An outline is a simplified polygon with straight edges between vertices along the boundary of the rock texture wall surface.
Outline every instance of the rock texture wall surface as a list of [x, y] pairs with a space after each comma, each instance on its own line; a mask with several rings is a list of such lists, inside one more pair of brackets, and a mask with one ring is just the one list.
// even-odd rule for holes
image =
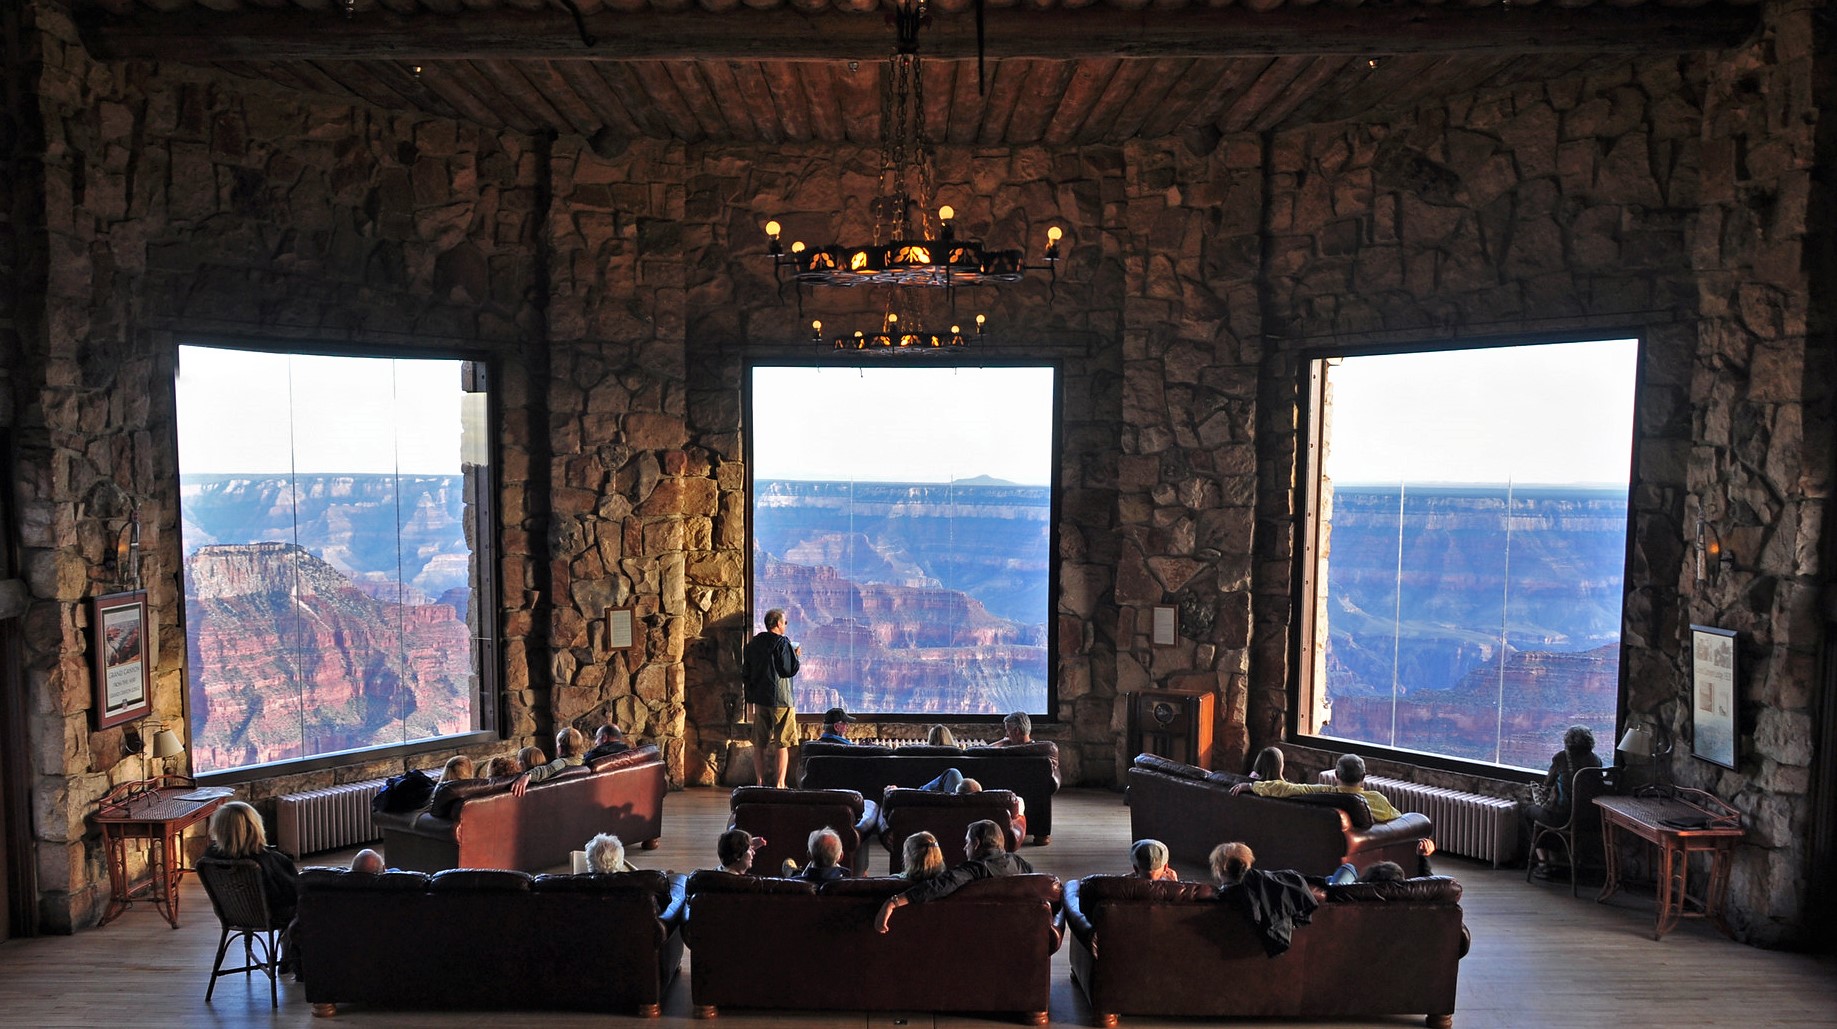
[[[506, 356], [498, 388], [506, 442], [501, 453], [507, 538], [519, 532], [519, 458], [529, 439], [518, 351], [541, 327], [529, 295], [537, 161], [525, 141], [438, 119], [400, 116], [179, 69], [94, 62], [60, 4], [29, 6], [29, 31], [44, 60], [35, 86], [44, 130], [43, 190], [46, 324], [21, 344], [18, 424], [20, 549], [32, 598], [26, 617], [26, 671], [33, 698], [34, 827], [44, 929], [63, 930], [94, 920], [107, 879], [87, 817], [109, 787], [149, 772], [149, 762], [123, 755], [121, 729], [92, 732], [86, 597], [126, 586], [105, 557], [132, 508], [143, 522], [142, 576], [148, 588], [161, 643], [153, 673], [154, 716], [182, 726], [184, 638], [178, 624], [177, 463], [172, 432], [176, 334], [497, 350]], [[263, 783], [252, 796], [380, 772], [374, 763]], [[518, 583], [529, 555], [506, 546], [507, 582]], [[508, 607], [528, 600], [512, 585]]]
[[[1643, 332], [1632, 576], [1626, 616], [1628, 709], [1681, 723], [1685, 625], [1705, 619], [1745, 629], [1743, 767], [1721, 775], [1676, 754], [1672, 773], [1732, 797], [1754, 818], [1754, 845], [1742, 851], [1733, 907], [1747, 939], [1785, 941], [1800, 929], [1814, 657], [1822, 641], [1812, 602], [1830, 455], [1830, 347], [1806, 329], [1805, 237], [1817, 108], [1808, 8], [1793, 0], [1768, 7], [1768, 35], [1733, 55], [1642, 60], [1549, 82], [1451, 97], [1399, 118], [1275, 133], [1071, 148], [942, 146], [935, 161], [937, 200], [954, 204], [962, 233], [1037, 254], [1048, 222], [1068, 231], [1056, 290], [1040, 279], [962, 299], [991, 315], [990, 359], [1051, 359], [1063, 368], [1057, 567], [1059, 710], [1039, 735], [1059, 741], [1068, 783], [1109, 784], [1121, 769], [1122, 691], [1162, 686], [1217, 692], [1226, 763], [1286, 733], [1297, 517], [1297, 392], [1302, 347], [1610, 329]], [[83, 820], [109, 785], [145, 771], [112, 733], [91, 732], [84, 598], [113, 587], [103, 552], [121, 517], [140, 506], [160, 636], [155, 712], [179, 722], [182, 698], [170, 375], [180, 333], [482, 350], [496, 358], [505, 732], [502, 748], [609, 717], [663, 746], [675, 781], [710, 785], [725, 773], [739, 643], [747, 636], [743, 373], [753, 359], [810, 359], [806, 321], [874, 323], [878, 300], [855, 291], [805, 296], [803, 320], [764, 256], [768, 216], [806, 240], [868, 236], [877, 156], [871, 147], [746, 147], [528, 136], [304, 95], [206, 70], [97, 63], [84, 53], [58, 0], [25, 8], [42, 125], [42, 227], [13, 260], [46, 268], [46, 323], [19, 334], [12, 416], [22, 458], [17, 494], [26, 579], [38, 874], [50, 929], [93, 920], [102, 864]], [[1719, 521], [1736, 562], [1711, 590], [1695, 590], [1685, 543], [1697, 508]], [[378, 773], [374, 763], [255, 783], [251, 796]], [[1180, 612], [1175, 647], [1149, 644], [1151, 610], [1166, 603]], [[633, 646], [611, 646], [608, 611], [633, 611]]]

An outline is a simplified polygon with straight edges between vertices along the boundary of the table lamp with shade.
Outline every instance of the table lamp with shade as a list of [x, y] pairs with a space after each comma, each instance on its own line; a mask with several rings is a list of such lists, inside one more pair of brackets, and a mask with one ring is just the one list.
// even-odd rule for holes
[[1665, 767], [1661, 760], [1672, 752], [1673, 746], [1669, 733], [1658, 722], [1629, 721], [1626, 729], [1618, 743], [1616, 749], [1630, 758], [1651, 759], [1653, 766], [1653, 784], [1662, 788]]
[[185, 746], [178, 734], [163, 722], [149, 721], [143, 728], [130, 731], [125, 742], [128, 753], [141, 753], [146, 747], [145, 739], [151, 739], [151, 750], [146, 755], [149, 765], [149, 775], [154, 776], [165, 774], [166, 759], [181, 756], [185, 751]]

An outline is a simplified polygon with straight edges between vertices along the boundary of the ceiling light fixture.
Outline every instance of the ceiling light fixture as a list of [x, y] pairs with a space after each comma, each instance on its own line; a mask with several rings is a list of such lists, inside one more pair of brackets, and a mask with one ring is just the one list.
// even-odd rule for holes
[[[897, 46], [888, 61], [883, 102], [879, 194], [871, 205], [875, 226], [871, 242], [810, 247], [801, 241], [783, 242], [783, 225], [774, 218], [764, 225], [775, 275], [782, 284], [787, 273], [800, 290], [804, 286], [883, 286], [897, 290], [943, 288], [950, 294], [953, 309], [955, 288], [1020, 282], [1030, 271], [1047, 271], [1054, 291], [1063, 230], [1058, 224], [1047, 227], [1044, 265], [1028, 265], [1022, 250], [989, 248], [979, 241], [957, 238], [955, 209], [947, 204], [933, 207], [932, 142], [926, 134], [921, 60], [918, 51], [918, 29], [930, 20], [924, 0], [898, 0], [893, 12]], [[964, 335], [954, 325], [950, 333], [922, 333], [899, 325], [898, 311], [908, 304], [889, 300], [879, 332], [857, 332], [834, 337], [837, 349], [944, 349], [963, 345]], [[978, 315], [975, 335], [981, 336], [985, 317]], [[818, 327], [812, 338], [823, 339]]]

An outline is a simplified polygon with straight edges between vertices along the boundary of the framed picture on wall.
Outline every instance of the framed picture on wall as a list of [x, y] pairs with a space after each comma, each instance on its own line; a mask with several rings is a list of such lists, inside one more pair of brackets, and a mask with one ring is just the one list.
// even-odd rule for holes
[[1695, 757], [1732, 769], [1736, 768], [1738, 756], [1735, 631], [1691, 624], [1692, 748]]
[[94, 707], [96, 728], [101, 729], [143, 718], [151, 713], [148, 604], [145, 590], [92, 597]]

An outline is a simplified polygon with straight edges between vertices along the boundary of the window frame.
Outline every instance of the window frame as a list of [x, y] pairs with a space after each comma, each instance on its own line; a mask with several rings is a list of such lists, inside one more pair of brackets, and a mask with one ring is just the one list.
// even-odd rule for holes
[[[747, 358], [742, 369], [743, 441], [743, 460], [745, 465], [746, 533], [743, 565], [746, 619], [735, 654], [754, 633], [764, 612], [758, 608], [754, 588], [755, 433], [752, 429], [754, 370], [761, 367], [841, 369], [940, 368], [962, 369], [1005, 368], [1038, 368], [1051, 370], [1051, 441], [1047, 552], [1046, 669], [1046, 713], [1027, 712], [1035, 726], [1061, 724], [1059, 686], [1060, 517], [1064, 490], [1061, 479], [1066, 374], [1063, 360], [1007, 356], [990, 356], [971, 359], [964, 355], [937, 355], [926, 353], [862, 357], [854, 354], [832, 359], [791, 356]], [[879, 724], [1001, 725], [1007, 714], [850, 712], [851, 716]], [[799, 712], [798, 719], [801, 724], [815, 724], [821, 720], [821, 712]]]
[[[1642, 327], [1607, 327], [1586, 331], [1482, 336], [1369, 345], [1324, 343], [1296, 351], [1298, 444], [1295, 461], [1299, 500], [1291, 576], [1289, 663], [1286, 687], [1285, 733], [1288, 742], [1332, 752], [1355, 751], [1364, 756], [1420, 768], [1518, 782], [1541, 782], [1548, 769], [1532, 769], [1315, 734], [1309, 716], [1317, 687], [1312, 672], [1317, 617], [1316, 594], [1322, 521], [1319, 516], [1321, 456], [1327, 433], [1321, 414], [1324, 403], [1325, 363], [1331, 359], [1476, 350], [1631, 339], [1635, 341], [1634, 393], [1627, 476], [1628, 503], [1622, 581], [1614, 727], [1611, 742], [1618, 739], [1626, 720], [1628, 660], [1627, 598], [1634, 592], [1635, 512], [1632, 502], [1639, 485], [1640, 424], [1648, 338]], [[1552, 753], [1561, 748], [1560, 740], [1551, 740]]]
[[[176, 393], [179, 347], [192, 346], [290, 356], [459, 361], [469, 364], [470, 388], [485, 391], [485, 449], [491, 462], [477, 490], [473, 559], [478, 569], [478, 586], [472, 599], [475, 645], [479, 648], [477, 689], [473, 699], [481, 727], [466, 732], [408, 742], [332, 751], [299, 758], [198, 773], [194, 777], [200, 784], [231, 785], [499, 742], [504, 739], [503, 640], [504, 611], [499, 583], [499, 540], [498, 494], [501, 487], [500, 429], [502, 420], [498, 358], [487, 350], [461, 346], [404, 347], [182, 332], [174, 336], [172, 445], [174, 460], [174, 512], [178, 515], [178, 403]], [[190, 643], [186, 613], [189, 600], [180, 572], [177, 592], [177, 620], [186, 655], [182, 666], [181, 708], [189, 742], [192, 729]], [[174, 527], [181, 569], [185, 554], [183, 520], [179, 514]], [[489, 603], [488, 617], [477, 608]]]

